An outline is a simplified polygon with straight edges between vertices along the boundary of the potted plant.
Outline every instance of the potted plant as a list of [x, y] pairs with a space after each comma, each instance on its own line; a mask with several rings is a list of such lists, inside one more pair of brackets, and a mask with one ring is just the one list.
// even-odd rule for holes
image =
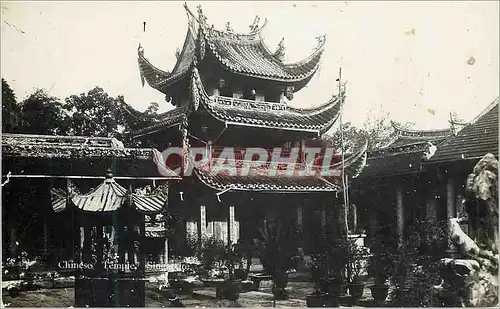
[[238, 244], [228, 244], [225, 248], [221, 260], [228, 270], [228, 274], [227, 278], [223, 282], [220, 288], [222, 293], [223, 298], [228, 300], [235, 301], [239, 298], [239, 294], [241, 289], [241, 279], [236, 276], [235, 270], [235, 266], [237, 265], [241, 266], [242, 262], [242, 257], [240, 249]]
[[314, 291], [310, 294], [306, 295], [306, 301], [307, 307], [327, 307], [330, 305], [328, 293], [326, 291], [326, 287], [323, 286], [323, 280], [326, 270], [327, 256], [324, 254], [311, 254], [311, 260], [308, 266], [312, 281], [314, 282]]
[[[235, 258], [234, 278], [241, 280], [246, 280], [249, 271], [249, 267], [251, 263], [251, 258], [252, 257], [248, 258], [248, 252], [252, 250], [252, 247], [248, 243], [243, 241], [240, 238], [234, 246], [234, 252], [236, 259]], [[247, 258], [246, 264], [244, 268], [243, 258], [246, 256]]]
[[375, 279], [374, 286], [370, 286], [372, 296], [377, 303], [383, 303], [387, 297], [389, 288], [388, 281], [394, 272], [394, 257], [392, 253], [397, 249], [398, 240], [390, 232], [389, 227], [381, 226], [374, 236], [370, 247], [371, 255], [369, 260], [368, 271], [369, 275]]
[[330, 296], [337, 297], [344, 295], [346, 291], [346, 280], [347, 282], [346, 269], [349, 261], [348, 256], [349, 241], [346, 236], [341, 234], [339, 229], [335, 229], [335, 230], [327, 232], [324, 239], [325, 250], [327, 257], [327, 267], [323, 284]]
[[365, 260], [368, 255], [368, 248], [358, 245], [354, 240], [350, 240], [348, 244], [348, 257], [349, 261], [348, 265], [349, 285], [348, 283], [349, 294], [356, 300], [362, 297], [365, 285], [365, 284], [361, 277], [361, 274], [365, 268]]
[[272, 220], [270, 221], [264, 221], [264, 226], [259, 229], [259, 237], [254, 240], [257, 253], [265, 271], [273, 278], [273, 287], [272, 291], [275, 299], [288, 299], [288, 294], [286, 288], [288, 281], [288, 276], [287, 271], [293, 267], [293, 258], [296, 254], [296, 229], [293, 227], [283, 227], [282, 223], [278, 221]]

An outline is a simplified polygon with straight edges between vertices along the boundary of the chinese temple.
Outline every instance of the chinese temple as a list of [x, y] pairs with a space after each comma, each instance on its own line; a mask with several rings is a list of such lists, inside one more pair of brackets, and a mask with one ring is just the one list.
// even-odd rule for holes
[[[186, 233], [200, 238], [211, 235], [233, 243], [239, 239], [252, 239], [256, 223], [273, 214], [296, 223], [305, 231], [318, 228], [318, 222], [325, 226], [326, 210], [339, 209], [341, 205], [342, 176], [306, 176], [274, 176], [256, 173], [246, 176], [230, 171], [216, 173], [210, 167], [218, 158], [226, 147], [234, 147], [236, 167], [244, 163], [245, 149], [251, 147], [266, 148], [270, 157], [274, 147], [284, 148], [280, 155], [286, 158], [293, 146], [301, 149], [295, 171], [307, 167], [303, 150], [306, 146], [321, 145], [320, 137], [339, 119], [345, 96], [344, 88], [325, 103], [306, 109], [293, 107], [294, 93], [305, 87], [318, 70], [325, 45], [325, 36], [318, 37], [318, 44], [311, 54], [299, 62], [289, 63], [284, 61], [285, 52], [284, 39], [273, 52], [263, 41], [267, 19], [262, 24], [257, 16], [248, 33], [237, 33], [228, 22], [223, 30], [210, 25], [200, 6], [195, 14], [185, 5], [188, 21], [187, 31], [183, 47], [176, 53], [177, 61], [172, 71], [161, 70], [148, 61], [143, 47], [139, 44], [138, 59], [141, 80], [162, 93], [175, 108], [161, 115], [161, 120], [153, 125], [142, 128], [134, 132], [135, 139], [149, 143], [161, 151], [170, 147], [183, 147], [186, 156], [175, 164], [168, 162], [172, 169], [179, 165], [183, 171], [195, 160], [189, 149], [204, 147], [209, 157], [204, 165], [194, 164], [192, 175], [169, 185], [169, 210], [186, 218]], [[362, 170], [366, 157], [366, 143], [360, 145], [354, 153], [346, 154], [343, 163], [339, 155], [333, 156], [330, 167], [340, 170], [343, 165], [344, 176], [353, 178]], [[263, 162], [264, 170], [270, 162]]]
[[[390, 142], [368, 153], [367, 164], [362, 173], [352, 184], [352, 198], [357, 206], [361, 224], [370, 229], [374, 228], [384, 222], [393, 226], [393, 232], [403, 238], [408, 226], [418, 220], [431, 220], [445, 224], [446, 219], [466, 215], [463, 202], [466, 180], [476, 163], [485, 155], [489, 153], [498, 156], [498, 97], [481, 113], [469, 122], [457, 119], [453, 114], [450, 118], [450, 128], [439, 130], [408, 130], [393, 122], [393, 133]], [[467, 231], [467, 225], [461, 228]]]

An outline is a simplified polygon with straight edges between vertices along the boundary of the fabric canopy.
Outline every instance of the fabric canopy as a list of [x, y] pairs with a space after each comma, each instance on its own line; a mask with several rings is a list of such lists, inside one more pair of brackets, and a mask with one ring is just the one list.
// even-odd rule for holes
[[167, 203], [168, 196], [166, 187], [160, 186], [153, 191], [150, 195], [133, 193], [120, 185], [111, 177], [107, 177], [104, 182], [87, 194], [80, 194], [72, 183], [68, 180], [67, 191], [55, 188], [51, 190], [52, 204], [54, 212], [62, 212], [70, 204], [83, 211], [90, 212], [110, 212], [115, 211], [126, 204], [131, 206], [140, 212], [147, 213], [159, 213]]

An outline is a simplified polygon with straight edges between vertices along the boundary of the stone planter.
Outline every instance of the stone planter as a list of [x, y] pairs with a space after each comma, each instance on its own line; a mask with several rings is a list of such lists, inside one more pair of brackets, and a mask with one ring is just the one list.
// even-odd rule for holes
[[388, 293], [389, 287], [386, 285], [372, 285], [374, 286], [370, 286], [370, 288], [372, 296], [377, 303], [383, 303], [386, 299], [388, 295]]
[[352, 283], [348, 285], [349, 293], [355, 300], [361, 299], [360, 298], [363, 296], [365, 284], [363, 283]]
[[140, 278], [75, 278], [75, 307], [145, 307], [145, 281]]
[[341, 296], [345, 294], [345, 289], [346, 287], [343, 281], [335, 279], [329, 279], [331, 280], [327, 280], [326, 286], [327, 284], [327, 290], [328, 294], [332, 296], [337, 297]]
[[288, 281], [288, 275], [285, 274], [274, 278], [274, 282], [272, 290], [273, 295], [276, 300], [284, 300], [288, 299], [288, 291], [285, 289], [287, 285]]
[[311, 307], [315, 308], [322, 307], [339, 307], [339, 301], [338, 297], [336, 297], [320, 292], [321, 293], [316, 293], [308, 294], [306, 297], [306, 303], [307, 307]]
[[234, 271], [234, 275], [236, 279], [243, 280], [245, 280], [247, 276], [246, 273], [247, 272], [243, 269], [235, 269]]
[[241, 289], [241, 280], [227, 280], [223, 283], [222, 288], [222, 294], [223, 298], [231, 301], [235, 301], [239, 298], [239, 294]]

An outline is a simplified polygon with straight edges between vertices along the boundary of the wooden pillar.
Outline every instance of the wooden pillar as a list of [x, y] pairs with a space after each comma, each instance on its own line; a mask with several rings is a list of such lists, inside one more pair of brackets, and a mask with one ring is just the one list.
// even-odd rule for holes
[[85, 230], [84, 226], [80, 226], [79, 228], [80, 232], [80, 242], [78, 255], [79, 257], [79, 262], [83, 262], [84, 258], [83, 256], [85, 240]]
[[235, 226], [234, 228], [235, 215], [235, 211], [234, 206], [229, 206], [229, 210], [228, 227], [228, 244], [232, 244], [234, 241], [234, 232]]
[[[448, 231], [451, 232], [451, 225], [449, 221], [449, 219], [457, 217], [455, 201], [456, 198], [455, 193], [455, 184], [454, 179], [450, 176], [452, 175], [448, 175], [446, 190], [447, 215], [447, 217]], [[456, 249], [452, 243], [450, 239], [448, 242], [448, 250], [451, 254], [452, 253], [456, 251]]]
[[303, 212], [302, 203], [298, 203], [296, 211], [297, 211], [297, 224], [300, 232], [302, 232], [303, 226]]
[[43, 239], [43, 254], [46, 255], [48, 254], [48, 230], [47, 221], [45, 218], [43, 221], [43, 230], [44, 234]]
[[434, 222], [436, 221], [437, 217], [436, 201], [434, 197], [431, 197], [427, 199], [426, 204], [426, 218], [431, 221]]
[[351, 217], [352, 221], [350, 226], [349, 226], [352, 232], [355, 233], [357, 232], [357, 208], [355, 204], [351, 204], [350, 207], [349, 216]]
[[447, 219], [454, 218], [458, 215], [456, 213], [455, 200], [455, 186], [454, 179], [450, 177], [449, 177], [447, 181]]
[[207, 230], [206, 211], [206, 206], [202, 205], [200, 207], [200, 233], [201, 239], [204, 239], [207, 235]]
[[165, 237], [164, 244], [164, 264], [168, 264], [169, 262], [169, 252], [168, 241], [168, 237]]
[[16, 256], [17, 245], [16, 234], [16, 229], [15, 227], [11, 227], [10, 230], [10, 251], [10, 256], [13, 258], [17, 257]]
[[321, 230], [324, 236], [326, 233], [326, 208], [324, 204], [322, 204], [320, 210], [321, 229]]
[[146, 253], [144, 240], [145, 238], [145, 216], [141, 214], [140, 218], [139, 227], [139, 267], [141, 275], [144, 275], [145, 273]]
[[404, 231], [404, 214], [403, 193], [403, 188], [401, 184], [397, 184], [396, 189], [396, 201], [397, 223], [397, 233], [400, 241], [404, 240], [403, 239]]

